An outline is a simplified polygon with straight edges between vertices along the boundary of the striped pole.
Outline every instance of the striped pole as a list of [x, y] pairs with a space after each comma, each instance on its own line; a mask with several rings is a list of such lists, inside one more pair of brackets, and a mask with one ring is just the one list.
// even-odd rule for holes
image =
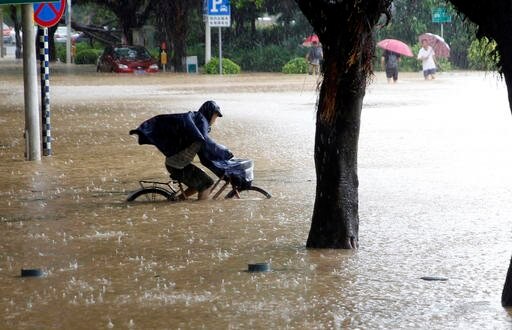
[[50, 74], [49, 69], [49, 57], [48, 34], [48, 28], [44, 27], [44, 28], [39, 27], [41, 31], [39, 40], [41, 75], [41, 100], [42, 122], [43, 156], [49, 156], [52, 154], [51, 143], [52, 140], [51, 135], [50, 108], [50, 83], [49, 78]]

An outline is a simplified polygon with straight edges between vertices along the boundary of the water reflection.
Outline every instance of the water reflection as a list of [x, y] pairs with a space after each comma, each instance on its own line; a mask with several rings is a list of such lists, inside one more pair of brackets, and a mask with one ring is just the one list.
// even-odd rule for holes
[[[512, 247], [509, 236], [511, 207], [511, 131], [504, 87], [479, 74], [445, 74], [430, 85], [414, 75], [401, 77], [401, 84], [390, 86], [378, 79], [367, 92], [360, 143], [360, 188], [361, 248], [358, 252], [304, 249], [314, 200], [315, 180], [313, 156], [315, 81], [277, 75], [248, 75], [241, 78], [170, 75], [127, 77], [89, 73], [80, 77], [57, 72], [53, 85], [54, 156], [38, 162], [24, 162], [22, 132], [24, 118], [19, 75], [2, 75], [0, 82], [1, 111], [0, 150], [0, 228], [0, 295], [1, 321], [5, 328], [75, 328], [77, 323], [90, 328], [394, 328], [506, 328], [511, 326], [511, 315], [499, 306], [501, 290]], [[237, 156], [254, 158], [256, 183], [273, 192], [273, 199], [260, 201], [216, 201], [130, 205], [124, 202], [127, 192], [135, 188], [140, 177], [166, 177], [162, 156], [148, 146], [138, 146], [127, 132], [143, 120], [161, 112], [192, 110], [206, 99], [216, 99], [226, 114], [213, 131], [214, 139], [229, 146]], [[21, 268], [43, 268], [48, 274], [43, 278], [18, 278]], [[248, 273], [248, 263], [270, 262], [272, 272]], [[447, 276], [447, 282], [421, 281], [422, 276]], [[463, 92], [465, 97], [455, 100], [452, 96]]]

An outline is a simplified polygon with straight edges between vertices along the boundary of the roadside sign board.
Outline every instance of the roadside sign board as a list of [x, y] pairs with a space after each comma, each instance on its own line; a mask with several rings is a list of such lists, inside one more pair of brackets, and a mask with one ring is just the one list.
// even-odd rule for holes
[[439, 8], [434, 8], [432, 11], [432, 22], [437, 23], [450, 23], [451, 21], [451, 15], [448, 14], [446, 8], [442, 7], [437, 7]]
[[51, 27], [57, 24], [60, 20], [65, 10], [67, 0], [59, 0], [59, 2], [42, 2], [34, 4], [34, 19], [37, 24], [43, 27]]
[[212, 27], [229, 27], [231, 24], [230, 18], [231, 16], [230, 4], [230, 0], [207, 0], [207, 12], [209, 24]]

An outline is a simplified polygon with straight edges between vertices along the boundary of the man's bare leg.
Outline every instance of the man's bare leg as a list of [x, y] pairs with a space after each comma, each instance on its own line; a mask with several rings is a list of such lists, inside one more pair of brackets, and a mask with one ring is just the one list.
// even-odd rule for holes
[[178, 198], [182, 200], [186, 200], [187, 199], [194, 194], [197, 193], [197, 190], [192, 188], [186, 188], [188, 189], [184, 190], [182, 194], [178, 195]]
[[198, 193], [198, 200], [206, 200], [208, 199], [211, 192], [211, 188], [213, 187], [210, 187]]

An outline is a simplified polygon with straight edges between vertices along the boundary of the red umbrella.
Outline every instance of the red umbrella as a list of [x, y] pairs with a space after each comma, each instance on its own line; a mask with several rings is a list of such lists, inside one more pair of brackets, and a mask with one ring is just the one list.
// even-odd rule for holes
[[403, 42], [399, 40], [393, 39], [385, 39], [378, 42], [377, 46], [385, 50], [391, 51], [404, 56], [412, 57], [414, 55], [413, 54], [409, 46]]
[[438, 35], [430, 33], [425, 33], [419, 36], [419, 40], [421, 43], [423, 39], [427, 40], [428, 44], [432, 47], [435, 53], [436, 57], [441, 57], [448, 58], [450, 55], [450, 46], [446, 43], [444, 39]]
[[317, 35], [315, 34], [308, 36], [303, 42], [302, 45], [307, 47], [311, 47], [314, 42], [319, 43], [319, 39]]

